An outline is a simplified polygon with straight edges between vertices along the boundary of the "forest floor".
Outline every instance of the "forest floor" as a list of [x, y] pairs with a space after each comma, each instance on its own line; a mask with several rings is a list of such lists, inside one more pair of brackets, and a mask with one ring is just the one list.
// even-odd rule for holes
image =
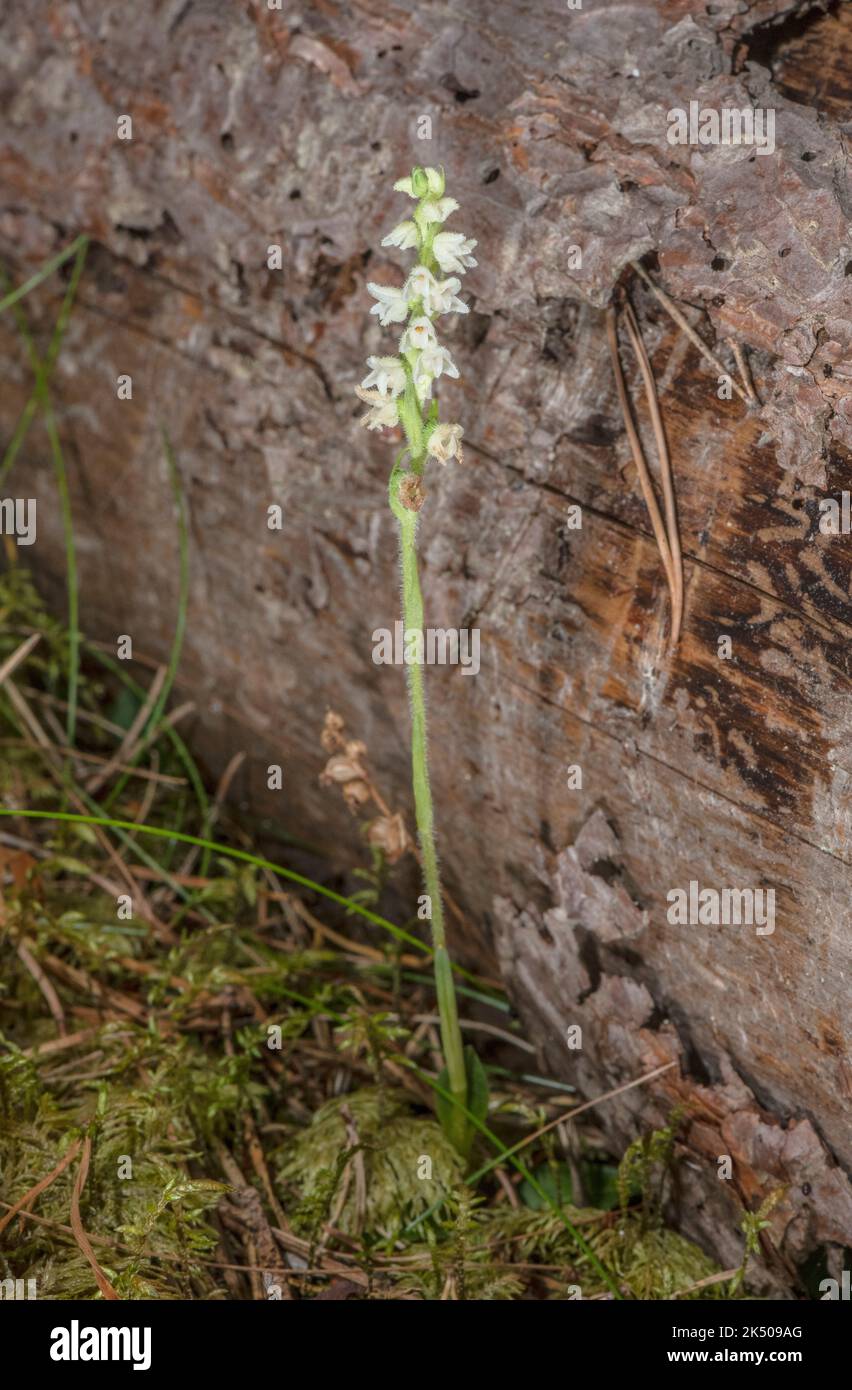
[[[34, 1280], [41, 1299], [516, 1299], [741, 1297], [762, 1214], [743, 1214], [743, 1267], [725, 1272], [665, 1223], [668, 1172], [676, 1154], [679, 1116], [614, 1158], [594, 1125], [605, 1095], [582, 1107], [571, 1087], [539, 1075], [501, 986], [458, 972], [459, 1011], [488, 1078], [488, 1109], [467, 1162], [450, 1146], [434, 1113], [442, 1063], [430, 955], [413, 922], [398, 927], [380, 915], [388, 861], [384, 848], [367, 844], [359, 891], [347, 897], [331, 864], [323, 884], [265, 859], [225, 804], [223, 784], [213, 794], [166, 710], [167, 681], [84, 641], [74, 655], [66, 628], [45, 610], [26, 571], [13, 563], [0, 579], [0, 1102], [0, 1278]], [[69, 718], [68, 670], [79, 658], [79, 680]]]

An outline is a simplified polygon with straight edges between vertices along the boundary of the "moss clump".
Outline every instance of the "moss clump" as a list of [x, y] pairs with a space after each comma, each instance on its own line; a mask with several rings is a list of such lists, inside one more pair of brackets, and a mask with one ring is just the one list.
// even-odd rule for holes
[[[697, 1246], [673, 1230], [666, 1228], [639, 1230], [634, 1216], [617, 1232], [617, 1239], [611, 1243], [600, 1241], [597, 1252], [611, 1261], [610, 1267], [621, 1276], [632, 1297], [639, 1300], [666, 1300], [717, 1274], [718, 1266]], [[727, 1283], [719, 1283], [696, 1291], [692, 1296], [700, 1298], [729, 1297]]]
[[[336, 1227], [347, 1234], [396, 1239], [403, 1228], [434, 1208], [436, 1212], [458, 1186], [462, 1177], [461, 1160], [435, 1120], [415, 1115], [403, 1093], [377, 1088], [366, 1088], [327, 1102], [317, 1111], [309, 1125], [282, 1152], [278, 1170], [280, 1179], [295, 1186], [302, 1203], [303, 1226], [310, 1226], [317, 1215], [315, 1197], [320, 1196]], [[365, 1193], [361, 1197], [354, 1176], [348, 1181], [346, 1171], [361, 1155], [363, 1163]]]

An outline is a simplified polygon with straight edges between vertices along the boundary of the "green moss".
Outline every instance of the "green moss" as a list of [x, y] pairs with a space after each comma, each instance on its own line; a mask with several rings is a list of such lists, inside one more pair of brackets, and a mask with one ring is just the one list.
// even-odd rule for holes
[[[415, 1115], [403, 1094], [369, 1087], [329, 1101], [316, 1112], [310, 1125], [288, 1145], [279, 1162], [279, 1178], [295, 1187], [303, 1203], [313, 1195], [324, 1175], [338, 1171], [340, 1157], [354, 1149], [363, 1159], [366, 1193], [361, 1211], [358, 1206], [357, 1187], [354, 1175], [347, 1185], [341, 1170], [329, 1205], [345, 1190], [345, 1199], [336, 1218], [336, 1225], [343, 1232], [394, 1240], [405, 1226], [444, 1203], [458, 1186], [463, 1175], [461, 1160], [435, 1120]], [[353, 1120], [349, 1131], [342, 1111], [347, 1108]], [[358, 1145], [353, 1144], [349, 1134], [357, 1133]]]

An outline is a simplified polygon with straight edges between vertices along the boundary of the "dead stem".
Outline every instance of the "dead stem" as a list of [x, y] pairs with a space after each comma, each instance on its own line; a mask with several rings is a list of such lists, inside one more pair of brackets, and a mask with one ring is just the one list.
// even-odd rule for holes
[[629, 302], [625, 302], [624, 311], [628, 333], [642, 373], [648, 406], [652, 421], [660, 466], [668, 538], [671, 552], [675, 591], [673, 595], [673, 606], [671, 640], [672, 648], [677, 644], [681, 628], [683, 608], [683, 567], [671, 463], [665, 431], [660, 411], [655, 379], [635, 314]]
[[678, 589], [669, 542], [638, 433], [634, 424], [630, 402], [624, 380], [618, 348], [616, 310], [611, 306], [606, 313], [607, 333], [615, 380], [622, 412], [642, 491], [663, 565], [672, 601], [672, 638], [674, 634], [674, 617], [677, 607], [677, 595]]
[[[642, 266], [637, 261], [629, 261], [630, 266], [641, 278], [676, 323], [713, 367], [719, 376], [731, 376], [720, 360], [698, 334], [672, 300], [650, 277]], [[732, 386], [745, 403], [749, 405], [749, 397], [736, 381], [732, 379]]]
[[71, 1203], [70, 1221], [73, 1234], [79, 1248], [91, 1266], [97, 1283], [104, 1298], [108, 1300], [119, 1300], [119, 1296], [99, 1265], [82, 1223], [80, 1212], [80, 1202], [88, 1174], [91, 1152], [91, 1138], [87, 1135], [83, 1144], [83, 1151], [74, 1186]]
[[87, 792], [91, 795], [95, 795], [119, 768], [122, 761], [132, 761], [148, 721], [151, 712], [155, 705], [166, 676], [166, 668], [161, 666], [156, 673], [144, 701], [140, 706], [134, 719], [118, 747], [106, 765], [91, 777], [86, 785]]
[[14, 1219], [14, 1218], [32, 1205], [40, 1194], [48, 1188], [74, 1160], [80, 1148], [81, 1141], [78, 1137], [72, 1143], [61, 1160], [49, 1173], [35, 1184], [9, 1208], [5, 1215], [0, 1220], [0, 1235]]
[[759, 398], [754, 387], [752, 376], [744, 350], [736, 338], [730, 337], [728, 341], [731, 348], [747, 393], [753, 403], [760, 404]]
[[64, 1012], [61, 1002], [53, 985], [23, 939], [17, 943], [17, 953], [22, 962], [36, 983], [46, 1001], [57, 1026], [58, 1033], [62, 1037], [66, 1036], [68, 1031]]

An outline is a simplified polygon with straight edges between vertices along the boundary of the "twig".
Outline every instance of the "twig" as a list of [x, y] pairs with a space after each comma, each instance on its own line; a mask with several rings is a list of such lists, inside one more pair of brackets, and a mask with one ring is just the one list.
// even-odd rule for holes
[[25, 660], [41, 638], [41, 633], [35, 632], [22, 643], [0, 666], [0, 686], [4, 683], [7, 677], [13, 673], [21, 663]]
[[355, 1150], [352, 1161], [355, 1177], [355, 1232], [362, 1231], [366, 1215], [367, 1194], [366, 1169], [363, 1148], [353, 1114], [347, 1103], [340, 1106], [340, 1115], [343, 1120], [349, 1146]]
[[511, 1208], [518, 1209], [520, 1205], [520, 1200], [516, 1190], [510, 1179], [508, 1174], [504, 1168], [498, 1166], [495, 1175], [502, 1189], [506, 1196]]
[[91, 1155], [91, 1138], [87, 1135], [83, 1144], [83, 1150], [71, 1200], [70, 1221], [73, 1233], [78, 1246], [92, 1268], [97, 1284], [106, 1300], [119, 1300], [119, 1296], [100, 1267], [82, 1223], [80, 1215], [80, 1200], [86, 1183]]
[[[289, 903], [295, 912], [320, 938], [330, 940], [350, 953], [384, 964], [387, 958], [385, 954], [378, 949], [351, 940], [344, 935], [325, 925], [297, 898], [290, 894], [269, 892], [264, 895], [270, 900]], [[405, 954], [399, 958], [402, 965], [415, 968], [422, 967], [423, 962], [422, 957]], [[267, 943], [272, 946], [281, 946], [284, 950], [283, 944], [271, 940]]]
[[736, 338], [732, 337], [728, 340], [749, 398], [753, 403], [760, 404], [754, 385], [748, 362], [742, 347]]
[[89, 1027], [56, 1039], [43, 1042], [22, 1051], [22, 1055], [35, 1061], [49, 1056], [57, 1052], [69, 1049], [89, 1041], [98, 1035], [99, 1028]]
[[691, 1285], [686, 1288], [675, 1292], [669, 1295], [672, 1300], [680, 1298], [709, 1286], [729, 1280], [738, 1273], [738, 1269], [730, 1269], [707, 1277]]
[[[534, 1055], [537, 1050], [534, 1046], [516, 1035], [510, 1033], [494, 1025], [479, 1021], [460, 1018], [459, 1025], [463, 1031], [471, 1031], [484, 1033], [496, 1037], [521, 1050]], [[417, 1024], [436, 1024], [440, 1022], [438, 1014], [414, 1014], [411, 1021]]]
[[678, 1065], [677, 1061], [672, 1061], [582, 1104], [568, 1113], [564, 1112], [532, 1134], [527, 1136], [491, 1160], [468, 1179], [469, 1184], [532, 1143], [539, 1139], [546, 1133], [560, 1125], [574, 1120], [581, 1114], [636, 1087], [655, 1079]]
[[[225, 801], [233, 779], [247, 756], [244, 751], [239, 751], [231, 758], [220, 779], [212, 802], [207, 813], [202, 833], [205, 838], [209, 838], [222, 806]], [[200, 853], [200, 846], [191, 846], [178, 872], [182, 875], [189, 875]], [[153, 901], [158, 904], [165, 894], [165, 889], [158, 889], [153, 896]]]
[[25, 1207], [29, 1207], [53, 1182], [72, 1163], [80, 1148], [81, 1140], [77, 1137], [72, 1143], [63, 1157], [53, 1170], [35, 1184], [15, 1203], [10, 1207], [5, 1215], [0, 1220], [0, 1234]]
[[[143, 780], [178, 788], [187, 786], [187, 779], [178, 775], [168, 774], [122, 763], [117, 766], [116, 770], [125, 772], [130, 776]], [[74, 748], [64, 742], [64, 733], [61, 741], [50, 744], [54, 752], [73, 757], [78, 761], [105, 765], [109, 760], [102, 755]], [[0, 747], [14, 748], [28, 746], [26, 739], [4, 738], [0, 740]]]
[[38, 961], [31, 953], [26, 942], [22, 940], [17, 943], [17, 953], [20, 959], [35, 981], [46, 1001], [57, 1026], [60, 1036], [64, 1038], [67, 1034], [67, 1028], [64, 1011], [58, 995], [52, 983], [42, 969]]
[[124, 737], [111, 758], [101, 770], [93, 775], [86, 785], [86, 789], [92, 796], [108, 781], [114, 772], [119, 770], [121, 762], [130, 761], [147, 723], [150, 713], [156, 702], [166, 676], [166, 668], [161, 666], [156, 673], [145, 698]]
[[[85, 805], [73, 787], [69, 787], [55, 759], [50, 741], [29, 705], [14, 683], [7, 677], [5, 689], [21, 721], [24, 731], [29, 734], [60, 789], [68, 794], [78, 813], [85, 814]], [[115, 866], [134, 897], [137, 915], [147, 921], [162, 940], [172, 943], [177, 939], [172, 929], [158, 919], [144, 894], [133, 879], [127, 865], [115, 849], [104, 831], [98, 825], [95, 829], [96, 838], [104, 851]], [[169, 717], [171, 723], [175, 721], [179, 711]]]

